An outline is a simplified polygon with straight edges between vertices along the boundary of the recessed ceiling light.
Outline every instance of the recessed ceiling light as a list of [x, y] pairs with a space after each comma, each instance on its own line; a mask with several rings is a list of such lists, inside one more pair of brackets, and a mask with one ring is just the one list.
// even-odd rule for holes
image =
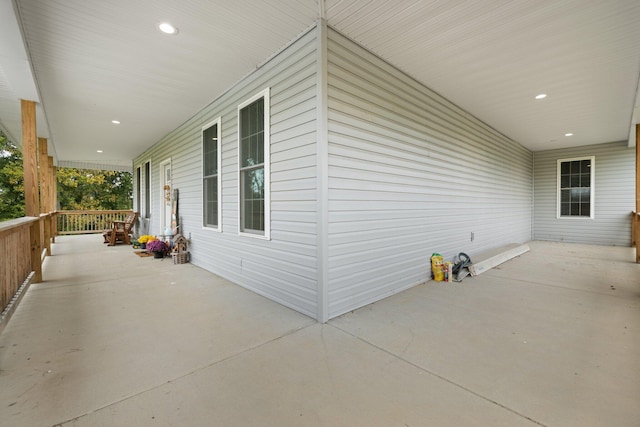
[[565, 137], [568, 137], [573, 136], [573, 133], [565, 133]]
[[178, 33], [178, 29], [174, 26], [171, 24], [167, 22], [162, 22], [157, 25], [157, 28], [162, 32], [166, 34], [173, 35], [177, 34]]
[[539, 94], [534, 98], [538, 100], [546, 98], [547, 96], [546, 94], [542, 93], [543, 94]]
[[97, 153], [103, 153], [103, 150], [97, 150]]
[[111, 122], [114, 124], [120, 124], [121, 122], [117, 120], [112, 120]]

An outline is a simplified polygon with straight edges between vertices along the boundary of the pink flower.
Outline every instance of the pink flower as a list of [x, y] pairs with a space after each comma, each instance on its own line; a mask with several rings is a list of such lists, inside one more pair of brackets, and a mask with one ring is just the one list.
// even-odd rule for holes
[[167, 250], [167, 247], [164, 241], [158, 240], [154, 240], [147, 243], [146, 244], [146, 249], [147, 251], [156, 252], [163, 252]]

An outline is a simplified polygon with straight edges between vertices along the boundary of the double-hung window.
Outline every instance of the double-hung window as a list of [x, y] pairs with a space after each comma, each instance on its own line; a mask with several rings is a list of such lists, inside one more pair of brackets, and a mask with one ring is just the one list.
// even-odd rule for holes
[[557, 214], [558, 218], [594, 218], [594, 181], [595, 167], [594, 163], [595, 157], [588, 157], [565, 159], [561, 159], [557, 160], [558, 206]]
[[206, 125], [202, 129], [203, 176], [203, 223], [204, 227], [220, 230], [221, 222], [221, 134], [221, 118], [218, 119]]
[[149, 219], [151, 215], [151, 172], [150, 161], [144, 163], [144, 194], [145, 194], [144, 198], [145, 202], [144, 217]]
[[135, 182], [135, 187], [136, 201], [135, 208], [138, 212], [139, 214], [141, 211], [141, 194], [142, 190], [141, 175], [141, 168], [139, 165], [136, 169]]
[[238, 106], [239, 158], [239, 232], [269, 238], [270, 234], [269, 225], [270, 220], [269, 167], [269, 88]]

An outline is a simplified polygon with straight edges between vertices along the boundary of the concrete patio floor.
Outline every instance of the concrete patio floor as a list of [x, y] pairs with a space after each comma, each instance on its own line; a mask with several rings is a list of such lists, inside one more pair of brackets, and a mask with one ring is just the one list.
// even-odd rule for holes
[[430, 282], [322, 324], [189, 264], [175, 265], [168, 259], [138, 258], [128, 246], [107, 247], [95, 236], [59, 237], [44, 265], [45, 282], [32, 285], [0, 336], [0, 426], [532, 426], [640, 426], [640, 265], [633, 263], [635, 249], [538, 242], [530, 242], [531, 251], [477, 277], [451, 284]]

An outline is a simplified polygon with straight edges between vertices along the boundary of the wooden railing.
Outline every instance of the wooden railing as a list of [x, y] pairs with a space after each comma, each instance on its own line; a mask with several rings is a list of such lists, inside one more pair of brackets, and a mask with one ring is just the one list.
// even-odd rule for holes
[[99, 233], [107, 229], [113, 221], [122, 221], [132, 210], [101, 210], [83, 211], [68, 210], [55, 212], [57, 228], [56, 229], [58, 235], [77, 234], [86, 234]]
[[31, 282], [42, 282], [42, 261], [45, 256], [51, 255], [51, 243], [55, 242], [55, 236], [59, 234], [81, 234], [98, 233], [108, 228], [112, 221], [123, 220], [130, 210], [121, 210], [97, 211], [59, 211], [42, 214], [38, 217], [26, 217], [0, 222], [0, 332]]
[[26, 217], [0, 222], [0, 331], [4, 326], [6, 317], [10, 314], [9, 311], [17, 305], [17, 301], [23, 294], [25, 289], [31, 281], [42, 282], [42, 271], [41, 267], [43, 240], [46, 236], [45, 226], [48, 222], [50, 231], [51, 217], [50, 213], [39, 217]]
[[640, 241], [640, 213], [632, 212], [632, 227], [631, 246], [636, 248], [636, 263], [640, 263], [640, 248], [638, 244]]

